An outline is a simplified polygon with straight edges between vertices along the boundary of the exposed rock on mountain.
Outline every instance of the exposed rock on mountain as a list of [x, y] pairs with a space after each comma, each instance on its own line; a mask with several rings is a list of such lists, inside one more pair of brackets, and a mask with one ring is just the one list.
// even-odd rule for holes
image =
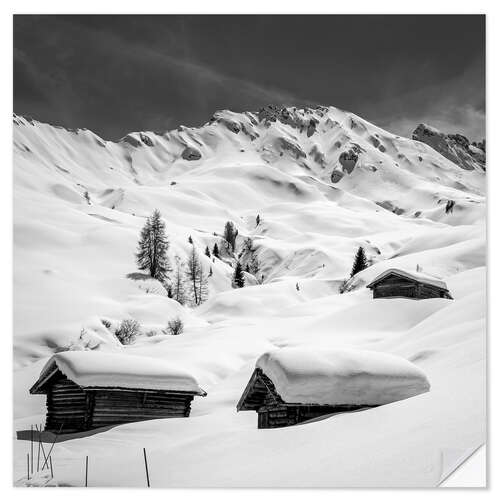
[[472, 143], [464, 136], [460, 134], [445, 134], [434, 128], [425, 124], [420, 124], [415, 130], [412, 135], [412, 139], [425, 143], [457, 165], [466, 170], [480, 169], [484, 170], [486, 166], [485, 140], [479, 143]]
[[192, 147], [186, 147], [182, 153], [182, 158], [189, 161], [193, 161], [201, 159], [201, 154], [199, 151]]

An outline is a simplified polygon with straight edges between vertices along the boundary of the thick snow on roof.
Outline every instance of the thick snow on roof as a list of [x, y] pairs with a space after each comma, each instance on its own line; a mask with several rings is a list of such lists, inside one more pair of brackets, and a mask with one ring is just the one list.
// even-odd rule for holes
[[68, 351], [53, 355], [42, 370], [40, 380], [50, 373], [56, 366], [66, 377], [82, 387], [111, 387], [134, 388], [193, 392], [200, 395], [205, 395], [204, 391], [200, 388], [195, 378], [188, 373], [177, 368], [173, 368], [163, 361], [153, 358], [131, 355], [86, 351]]
[[419, 272], [411, 272], [400, 269], [390, 268], [380, 274], [367, 285], [367, 288], [371, 286], [382, 279], [391, 274], [396, 274], [401, 276], [437, 287], [446, 290], [448, 290], [447, 286], [445, 282], [437, 279], [426, 274]]
[[340, 349], [315, 351], [316, 350], [293, 347], [264, 353], [255, 363], [273, 382], [281, 398], [288, 403], [373, 405], [381, 405], [408, 398], [429, 391], [430, 385], [424, 372], [416, 366], [403, 358], [394, 355], [372, 351]]

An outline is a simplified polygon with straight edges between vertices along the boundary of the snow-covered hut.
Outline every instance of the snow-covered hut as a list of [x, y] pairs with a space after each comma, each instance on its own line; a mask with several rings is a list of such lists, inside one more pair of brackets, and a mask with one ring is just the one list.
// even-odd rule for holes
[[334, 350], [313, 350], [308, 348], [290, 347], [265, 353], [258, 359], [253, 373], [237, 405], [237, 411], [253, 410], [258, 413], [258, 428], [272, 428], [289, 426], [329, 414], [354, 411], [382, 405], [405, 399], [429, 391], [430, 385], [423, 371], [409, 361], [394, 355], [372, 351], [340, 349]]
[[410, 272], [399, 269], [388, 269], [379, 275], [366, 286], [373, 290], [373, 298], [400, 297], [416, 299], [440, 298], [453, 299], [445, 282], [426, 275], [419, 272]]
[[80, 432], [106, 426], [151, 419], [181, 417], [189, 417], [191, 402], [195, 396], [205, 396], [206, 394], [191, 375], [158, 359], [130, 355], [85, 351], [69, 351], [56, 354], [50, 359], [42, 370], [38, 380], [29, 391], [33, 394], [47, 394], [47, 412], [45, 430], [60, 433]]

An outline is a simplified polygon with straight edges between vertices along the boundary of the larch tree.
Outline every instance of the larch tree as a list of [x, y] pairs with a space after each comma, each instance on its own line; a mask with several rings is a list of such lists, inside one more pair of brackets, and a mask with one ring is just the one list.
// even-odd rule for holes
[[171, 269], [168, 256], [169, 242], [166, 233], [166, 227], [159, 211], [154, 209], [153, 215], [147, 218], [146, 222], [141, 231], [136, 256], [137, 266], [142, 270], [148, 271], [151, 277], [156, 279], [163, 283], [165, 282]]
[[182, 305], [186, 303], [185, 276], [185, 272], [184, 265], [180, 258], [177, 255], [175, 259], [176, 263], [175, 268], [173, 273], [171, 286], [172, 298]]
[[236, 238], [238, 234], [238, 230], [236, 229], [234, 225], [231, 221], [227, 221], [225, 225], [224, 232], [224, 238], [228, 243], [232, 251], [234, 252], [236, 243]]
[[358, 273], [368, 267], [366, 256], [363, 247], [359, 247], [356, 253], [354, 260], [353, 266], [351, 272], [351, 278]]
[[207, 278], [205, 274], [198, 254], [194, 246], [193, 246], [187, 261], [187, 267], [185, 272], [187, 289], [189, 298], [191, 305], [197, 306], [204, 302], [208, 296], [208, 285]]
[[245, 278], [243, 273], [243, 269], [241, 263], [238, 261], [236, 264], [235, 270], [233, 276], [233, 287], [237, 288], [241, 288], [245, 286]]

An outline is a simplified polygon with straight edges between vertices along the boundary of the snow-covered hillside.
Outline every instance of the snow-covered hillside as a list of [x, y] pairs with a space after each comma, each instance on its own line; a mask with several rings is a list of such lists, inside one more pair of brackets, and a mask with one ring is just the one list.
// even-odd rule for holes
[[[147, 131], [129, 134], [117, 143], [105, 141], [89, 130], [70, 130], [14, 116], [14, 338], [15, 428], [20, 431], [44, 420], [44, 399], [27, 393], [50, 355], [59, 350], [85, 348], [160, 358], [192, 374], [209, 395], [193, 402], [191, 417], [124, 425], [94, 436], [57, 444], [53, 455], [58, 479], [62, 484], [82, 485], [81, 462], [90, 455], [92, 485], [144, 485], [140, 448], [149, 449], [152, 486], [435, 486], [459, 456], [485, 440], [485, 170], [478, 165], [465, 170], [422, 142], [393, 135], [351, 113], [331, 107], [304, 109], [267, 107], [258, 113], [219, 111], [200, 128], [182, 128], [162, 134]], [[277, 347], [302, 345], [329, 348], [358, 348], [396, 354], [410, 360], [425, 372], [431, 384], [431, 392], [366, 411], [338, 416], [285, 429], [258, 430], [254, 412], [236, 413], [235, 407], [261, 353]], [[163, 213], [170, 242], [169, 258], [188, 256], [190, 235], [207, 271], [211, 267], [208, 302], [196, 308], [184, 307], [170, 298], [158, 281], [138, 279], [134, 256], [141, 227], [155, 207]], [[365, 285], [386, 268], [413, 270], [418, 270], [445, 281], [454, 300], [374, 300]], [[247, 276], [248, 287], [231, 288], [232, 260], [205, 257], [204, 248], [221, 242], [225, 221], [232, 221], [239, 230], [236, 253], [242, 251], [245, 237], [251, 237], [261, 267], [257, 277]], [[130, 317], [140, 321], [144, 331], [131, 346], [122, 346], [101, 322], [105, 318], [113, 324]], [[372, 264], [347, 284], [349, 292], [340, 294], [338, 289], [349, 274], [357, 247], [363, 246]], [[24, 474], [28, 442], [15, 441], [15, 480]], [[177, 315], [186, 324], [183, 335], [169, 336], [158, 333]]]

